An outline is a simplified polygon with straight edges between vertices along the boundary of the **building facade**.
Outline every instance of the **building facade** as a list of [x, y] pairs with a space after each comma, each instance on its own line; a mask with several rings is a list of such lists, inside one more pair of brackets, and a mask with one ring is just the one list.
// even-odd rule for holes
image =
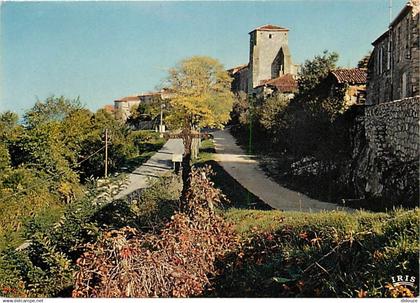
[[273, 79], [289, 74], [296, 75], [297, 73], [296, 69], [292, 62], [292, 59], [288, 44], [288, 34], [289, 30], [285, 28], [273, 25], [265, 25], [255, 29], [249, 33], [250, 37], [249, 73], [248, 86], [250, 88], [254, 88], [260, 85], [265, 81]]
[[340, 69], [335, 69], [330, 72], [325, 81], [329, 88], [329, 95], [332, 97], [343, 97], [344, 105], [344, 110], [354, 105], [365, 105], [366, 94], [367, 72], [365, 68], [338, 68]]
[[408, 3], [391, 23], [388, 30], [373, 42], [374, 49], [368, 64], [368, 73], [367, 96], [364, 119], [364, 137], [366, 141], [363, 157], [360, 161], [362, 169], [359, 175], [366, 180], [365, 193], [370, 196], [381, 197], [389, 201], [397, 202], [408, 201], [410, 205], [418, 205], [419, 198], [418, 175], [419, 145], [420, 141], [419, 130], [420, 97], [419, 92], [419, 0], [415, 0]]
[[228, 72], [231, 76], [233, 78], [231, 86], [232, 90], [232, 91], [237, 93], [242, 92], [247, 93], [248, 91], [248, 79], [249, 65], [247, 64], [243, 64], [245, 65], [238, 66], [228, 70]]
[[419, 0], [409, 2], [391, 23], [388, 30], [373, 42], [374, 49], [370, 58], [368, 66], [368, 87], [366, 105], [373, 105], [391, 101], [398, 100], [419, 95], [420, 70], [419, 43]]
[[[250, 37], [249, 63], [228, 70], [233, 79], [232, 86], [232, 91], [235, 93], [244, 92], [251, 95], [260, 94], [262, 90], [267, 91], [266, 88], [273, 89], [282, 93], [289, 94], [297, 88], [296, 77], [300, 66], [293, 64], [292, 58], [288, 44], [288, 29], [274, 25], [264, 25], [253, 30], [249, 33]], [[280, 90], [287, 87], [287, 91]]]
[[114, 112], [117, 118], [121, 119], [125, 121], [129, 118], [132, 109], [137, 107], [141, 104], [150, 104], [153, 100], [160, 99], [164, 100], [170, 97], [170, 93], [165, 89], [159, 92], [154, 92], [144, 93], [137, 95], [125, 97], [114, 101]]
[[114, 101], [114, 108], [115, 108], [114, 112], [117, 118], [126, 121], [130, 115], [131, 114], [131, 110], [139, 105], [141, 101], [139, 96], [129, 96]]

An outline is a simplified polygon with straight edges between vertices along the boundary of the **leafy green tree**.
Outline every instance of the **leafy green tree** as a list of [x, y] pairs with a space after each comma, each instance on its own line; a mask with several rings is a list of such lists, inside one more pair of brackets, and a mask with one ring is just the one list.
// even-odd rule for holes
[[5, 170], [5, 169], [10, 167], [11, 163], [11, 158], [9, 149], [13, 143], [19, 137], [23, 130], [21, 126], [18, 123], [18, 115], [12, 112], [8, 111], [0, 114], [0, 177]]
[[10, 159], [10, 155], [6, 144], [2, 142], [0, 144], [0, 174], [3, 174], [4, 170], [10, 167], [11, 162]]
[[18, 120], [19, 118], [17, 114], [9, 111], [0, 114], [0, 136], [2, 140], [3, 141], [15, 135], [14, 132], [15, 132], [18, 127], [19, 129]]
[[142, 102], [137, 106], [136, 106], [131, 109], [129, 118], [128, 118], [126, 123], [136, 128], [141, 122], [152, 121], [158, 117], [159, 117], [161, 109], [161, 105], [165, 105], [165, 109], [169, 105], [158, 95], [151, 97], [150, 101], [146, 102]]
[[357, 67], [359, 68], [366, 69], [368, 68], [368, 64], [372, 53], [370, 50], [369, 53], [363, 57], [363, 58], [358, 61]]
[[196, 56], [183, 60], [176, 66], [169, 71], [168, 86], [173, 95], [170, 101], [171, 108], [166, 119], [174, 126], [178, 127], [182, 130], [181, 134], [184, 144], [183, 169], [182, 174], [184, 183], [183, 196], [184, 198], [189, 186], [189, 180], [192, 141], [193, 136], [192, 131], [197, 130], [202, 127], [211, 127], [220, 128], [229, 121], [229, 116], [233, 103], [233, 96], [231, 90], [231, 79], [221, 64], [215, 59], [208, 57]]
[[69, 114], [74, 111], [82, 108], [79, 98], [73, 99], [73, 100], [65, 98], [64, 96], [58, 97], [52, 96], [43, 101], [37, 101], [33, 108], [27, 112], [24, 116], [24, 123], [30, 128], [36, 127], [38, 125], [49, 122], [54, 121], [61, 121]]
[[276, 143], [280, 141], [284, 135], [285, 130], [289, 127], [289, 123], [287, 115], [287, 110], [290, 100], [288, 97], [281, 94], [277, 94], [267, 99], [262, 105], [258, 113], [259, 123], [264, 129], [274, 143]]
[[319, 94], [319, 86], [323, 80], [327, 77], [330, 71], [336, 68], [336, 64], [338, 60], [339, 56], [336, 52], [332, 52], [324, 51], [322, 55], [317, 55], [311, 60], [306, 60], [301, 69], [299, 73], [298, 82], [298, 87], [299, 89], [296, 98], [302, 98], [306, 96], [310, 96], [316, 93]]
[[61, 97], [48, 97], [45, 102], [38, 101], [33, 107], [25, 113], [23, 123], [25, 127], [22, 133], [15, 141], [11, 147], [11, 158], [13, 166], [23, 166], [31, 168], [37, 171], [40, 176], [54, 182], [55, 185], [51, 189], [59, 193], [64, 201], [69, 202], [76, 197], [77, 193], [80, 193], [79, 178], [77, 171], [75, 170], [84, 137], [89, 134], [89, 123], [90, 116], [89, 111], [82, 109], [79, 99], [72, 100]]
[[298, 83], [299, 90], [293, 101], [297, 104], [315, 119], [320, 120], [326, 119], [331, 121], [342, 111], [344, 104], [342, 96], [330, 97], [330, 84], [325, 81], [330, 71], [336, 68], [336, 65], [339, 57], [337, 53], [333, 52], [324, 51], [322, 55], [317, 55], [311, 60], [307, 60], [303, 65], [299, 74]]
[[249, 107], [248, 96], [244, 91], [243, 93], [242, 91], [237, 94], [234, 97], [233, 107], [231, 113], [231, 117], [230, 124], [235, 125], [247, 125], [249, 122]]
[[332, 123], [342, 112], [344, 105], [343, 96], [330, 97], [330, 84], [325, 81], [330, 71], [337, 67], [338, 53], [332, 52], [324, 51], [322, 55], [318, 55], [304, 63], [299, 74], [298, 83], [299, 90], [289, 107], [288, 111], [291, 123], [288, 134], [288, 149], [292, 151], [296, 156], [311, 155], [316, 154], [320, 147], [324, 146], [329, 139], [331, 132]]
[[122, 121], [117, 119], [113, 114], [101, 109], [92, 116], [90, 121], [91, 127], [88, 135], [83, 142], [81, 151], [79, 157], [79, 161], [83, 161], [80, 166], [81, 173], [83, 177], [98, 176], [102, 176], [104, 169], [104, 161], [103, 152], [95, 153], [100, 149], [104, 147], [104, 137], [105, 129], [107, 129], [109, 138], [108, 163], [109, 171], [113, 171], [123, 165], [126, 159], [132, 156], [137, 152], [133, 142], [129, 140], [130, 130]]

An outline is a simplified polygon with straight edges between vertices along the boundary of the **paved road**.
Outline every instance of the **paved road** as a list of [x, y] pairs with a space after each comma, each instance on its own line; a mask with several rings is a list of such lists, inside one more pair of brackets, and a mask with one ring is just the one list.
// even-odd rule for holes
[[350, 210], [331, 203], [323, 202], [309, 198], [303, 194], [284, 188], [277, 183], [271, 180], [262, 170], [253, 156], [248, 155], [237, 145], [234, 137], [227, 130], [217, 131], [213, 133], [215, 142], [216, 152], [216, 161], [234, 178], [243, 186], [248, 190], [275, 209], [294, 211], [310, 211], [333, 210]]
[[183, 154], [183, 146], [182, 139], [169, 139], [161, 149], [157, 152], [145, 163], [129, 174], [128, 186], [115, 196], [114, 199], [119, 199], [129, 195], [134, 192], [140, 189], [148, 187], [150, 182], [150, 178], [156, 178], [173, 169], [172, 162], [172, 154], [174, 153]]

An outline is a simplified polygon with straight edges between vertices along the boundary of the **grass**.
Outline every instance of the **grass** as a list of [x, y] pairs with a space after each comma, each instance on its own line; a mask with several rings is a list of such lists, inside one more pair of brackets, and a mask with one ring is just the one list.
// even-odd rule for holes
[[391, 213], [375, 213], [360, 211], [350, 214], [346, 212], [338, 211], [329, 211], [313, 213], [304, 212], [280, 211], [279, 210], [265, 211], [237, 209], [230, 209], [225, 212], [225, 218], [229, 221], [233, 223], [237, 232], [242, 235], [248, 235], [253, 234], [257, 230], [260, 232], [273, 232], [286, 226], [297, 230], [306, 228], [315, 229], [320, 229], [326, 227], [332, 227], [345, 233], [356, 232], [362, 230], [376, 231], [383, 224], [383, 220], [387, 220], [391, 218]]
[[203, 140], [200, 147], [200, 151], [198, 157], [193, 164], [196, 167], [201, 167], [207, 165], [211, 166], [215, 174], [212, 178], [212, 180], [217, 188], [221, 189], [231, 203], [228, 207], [251, 209], [258, 209], [267, 210], [272, 208], [256, 196], [250, 192], [224, 170], [222, 166], [218, 162], [214, 160], [215, 148], [213, 140], [209, 139], [210, 140]]
[[[361, 210], [350, 214], [346, 212], [336, 211], [328, 211], [315, 213], [287, 212], [265, 208], [262, 200], [259, 208], [247, 202], [247, 197], [251, 194], [227, 173], [214, 159], [214, 145], [212, 141], [203, 141], [198, 159], [194, 165], [211, 165], [216, 174], [212, 181], [233, 201], [231, 207], [222, 211], [226, 220], [232, 224], [239, 237], [240, 248], [218, 261], [222, 274], [213, 280], [212, 289], [207, 292], [205, 296], [224, 297], [378, 297], [403, 296], [411, 293], [403, 289], [392, 289], [391, 277], [400, 274], [418, 277], [419, 231], [419, 209], [411, 210], [397, 209], [392, 211], [375, 213]], [[409, 290], [413, 294], [417, 294], [417, 287]]]
[[387, 213], [375, 213], [360, 211], [350, 214], [343, 212], [328, 212], [312, 213], [231, 209], [224, 213], [226, 220], [232, 223], [240, 238], [241, 246], [239, 250], [227, 256], [220, 261], [225, 270], [223, 274], [215, 279], [213, 289], [208, 295], [220, 297], [380, 297], [411, 295], [418, 293], [418, 286], [408, 290], [404, 288], [398, 289], [392, 288], [391, 277], [397, 275], [419, 276], [418, 260], [419, 248], [419, 209], [411, 210], [398, 209]]

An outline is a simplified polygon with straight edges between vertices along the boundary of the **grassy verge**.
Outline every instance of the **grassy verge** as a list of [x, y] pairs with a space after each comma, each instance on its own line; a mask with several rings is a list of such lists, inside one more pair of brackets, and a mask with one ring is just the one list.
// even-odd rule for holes
[[215, 149], [213, 140], [210, 139], [202, 141], [198, 158], [194, 161], [194, 166], [201, 167], [207, 165], [211, 166], [215, 174], [211, 179], [215, 183], [215, 187], [221, 189], [231, 203], [228, 207], [268, 210], [269, 209], [273, 209], [256, 196], [250, 192], [226, 172], [218, 162], [214, 160]]
[[392, 286], [392, 277], [398, 275], [418, 277], [419, 229], [419, 209], [411, 210], [398, 210], [388, 213], [372, 213], [359, 211], [350, 215], [344, 212], [305, 213], [293, 212], [245, 210], [232, 209], [225, 212], [225, 218], [234, 225], [240, 237], [240, 249], [219, 261], [221, 268], [225, 269], [224, 273], [214, 281], [213, 290], [207, 295], [227, 297], [396, 297], [416, 295], [418, 284], [413, 288]]
[[217, 261], [222, 274], [214, 279], [212, 287], [205, 295], [219, 297], [396, 297], [417, 295], [419, 287], [397, 287], [392, 284], [392, 277], [398, 275], [417, 277], [419, 273], [418, 266], [419, 242], [419, 209], [411, 210], [400, 209], [389, 212], [376, 212], [358, 211], [351, 214], [344, 212], [322, 212], [318, 213], [284, 212], [276, 210], [251, 209], [249, 204], [243, 202], [249, 193], [232, 179], [214, 160], [214, 147], [211, 142], [205, 141], [196, 165], [211, 164], [216, 174], [214, 182], [231, 200], [233, 206], [241, 205], [237, 208], [230, 208], [223, 211], [225, 219], [232, 224], [239, 237], [239, 248]]

